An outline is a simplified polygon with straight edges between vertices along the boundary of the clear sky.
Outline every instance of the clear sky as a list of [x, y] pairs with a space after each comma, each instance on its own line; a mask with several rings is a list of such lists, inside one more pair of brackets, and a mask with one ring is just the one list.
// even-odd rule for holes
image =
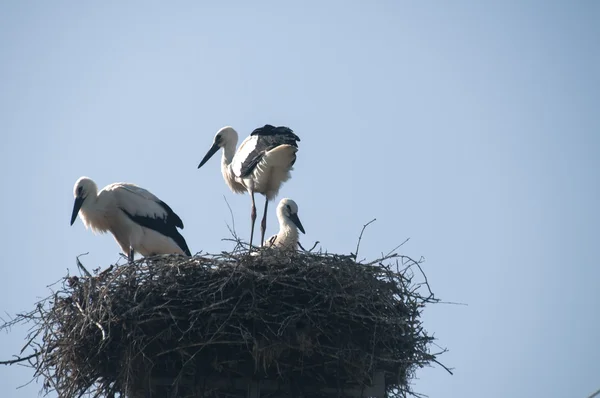
[[[222, 180], [217, 157], [199, 170], [195, 169], [219, 128], [232, 124], [243, 137], [265, 123], [290, 126], [302, 139], [293, 176], [278, 196], [294, 198], [307, 233], [302, 240], [308, 245], [318, 239], [326, 250], [343, 253], [353, 252], [362, 224], [377, 217], [363, 237], [362, 254], [370, 259], [410, 238], [402, 253], [426, 259], [425, 270], [438, 297], [469, 306], [436, 305], [424, 311], [425, 326], [450, 352], [439, 358], [456, 372], [452, 377], [439, 367], [419, 370], [414, 390], [435, 397], [585, 397], [600, 387], [600, 300], [598, 255], [600, 184], [600, 3], [596, 1], [347, 1], [163, 2], [147, 0], [90, 2], [0, 1], [0, 147], [2, 227], [1, 231], [0, 310], [10, 314], [31, 309], [38, 298], [48, 295], [47, 286], [75, 268], [75, 255], [90, 252], [82, 260], [90, 269], [117, 261], [119, 249], [110, 235], [94, 236], [79, 220], [70, 228], [73, 183], [84, 174], [102, 186], [119, 181], [133, 182], [154, 192], [185, 220], [184, 236], [193, 252], [229, 249], [225, 195], [234, 210], [237, 231], [248, 239], [250, 202], [247, 195], [233, 195]], [[31, 370], [20, 367], [0, 368], [0, 397], [34, 397], [41, 384], [15, 389], [30, 380]], [[26, 329], [18, 328], [0, 336], [0, 358], [5, 359], [22, 348]], [[268, 234], [276, 233], [275, 206], [270, 207]]]

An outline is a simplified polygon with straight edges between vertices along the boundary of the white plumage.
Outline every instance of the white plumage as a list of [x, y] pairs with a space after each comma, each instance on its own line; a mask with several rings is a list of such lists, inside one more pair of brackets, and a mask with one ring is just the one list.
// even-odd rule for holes
[[245, 139], [237, 150], [238, 134], [232, 127], [227, 126], [220, 129], [215, 136], [213, 144], [197, 168], [203, 166], [221, 147], [223, 151], [221, 169], [224, 180], [234, 193], [241, 193], [248, 192], [251, 197], [252, 205], [251, 214], [252, 226], [250, 238], [250, 247], [252, 247], [253, 234], [256, 217], [256, 209], [254, 196], [255, 192], [263, 194], [266, 198], [263, 218], [261, 222], [261, 242], [264, 240], [268, 202], [276, 197], [282, 184], [291, 177], [290, 173], [296, 160], [297, 144], [300, 139], [289, 127], [266, 125], [254, 130], [250, 136]]
[[264, 243], [265, 246], [273, 247], [284, 250], [296, 250], [299, 242], [299, 237], [298, 230], [305, 234], [303, 226], [298, 217], [298, 206], [294, 200], [287, 198], [283, 198], [280, 202], [277, 208], [277, 215], [279, 222], [280, 228], [279, 232]]
[[183, 222], [173, 211], [169, 206], [147, 190], [133, 184], [123, 183], [116, 183], [106, 186], [99, 193], [97, 186], [94, 181], [86, 177], [80, 177], [74, 185], [74, 194], [75, 200], [71, 220], [72, 226], [79, 213], [86, 228], [90, 228], [95, 233], [111, 232], [124, 253], [128, 254], [129, 260], [133, 261], [134, 251], [146, 256], [160, 254], [184, 254], [190, 256], [190, 251], [185, 240], [176, 228], [183, 228]]

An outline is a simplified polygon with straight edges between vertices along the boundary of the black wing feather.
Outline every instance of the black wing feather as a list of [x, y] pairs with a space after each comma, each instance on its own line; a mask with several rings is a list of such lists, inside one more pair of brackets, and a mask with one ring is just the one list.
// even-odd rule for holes
[[301, 140], [290, 128], [283, 126], [276, 127], [268, 124], [264, 126], [256, 129], [251, 134], [251, 136], [257, 136], [257, 140], [258, 140], [254, 149], [243, 162], [240, 171], [240, 177], [245, 177], [251, 174], [254, 169], [261, 160], [265, 153], [281, 145], [290, 145], [298, 148], [297, 141]]
[[158, 205], [159, 204], [166, 210], [167, 214], [167, 223], [171, 223], [175, 225], [175, 226], [179, 228], [184, 229], [184, 227], [183, 223], [181, 219], [166, 203], [162, 201], [158, 201]]
[[137, 215], [133, 215], [123, 208], [120, 209], [133, 221], [141, 226], [151, 229], [165, 236], [172, 238], [181, 249], [189, 256], [191, 256], [190, 250], [184, 238], [177, 229], [176, 227], [183, 228], [183, 223], [179, 216], [173, 212], [173, 211], [165, 202], [160, 201], [158, 202], [167, 212], [167, 216], [164, 218], [159, 218]]
[[301, 141], [297, 135], [293, 133], [293, 130], [288, 127], [284, 126], [278, 126], [276, 127], [267, 123], [265, 126], [257, 128], [251, 133], [251, 136], [259, 136], [282, 135], [286, 135], [291, 137], [296, 141]]

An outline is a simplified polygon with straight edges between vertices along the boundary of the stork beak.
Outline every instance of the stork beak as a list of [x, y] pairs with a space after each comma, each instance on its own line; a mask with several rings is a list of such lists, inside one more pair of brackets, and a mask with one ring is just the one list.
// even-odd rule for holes
[[74, 203], [72, 215], [70, 223], [71, 227], [72, 226], [77, 217], [79, 211], [82, 205], [85, 198], [83, 197], [76, 197]]
[[290, 220], [295, 224], [302, 233], [305, 233], [305, 231], [296, 213], [289, 215]]
[[200, 163], [198, 167], [198, 169], [204, 165], [220, 148], [220, 146], [216, 143], [215, 142], [206, 154]]

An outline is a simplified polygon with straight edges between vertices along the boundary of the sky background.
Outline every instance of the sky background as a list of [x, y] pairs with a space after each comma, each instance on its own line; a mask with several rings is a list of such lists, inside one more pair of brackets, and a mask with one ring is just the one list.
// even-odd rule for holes
[[[0, 310], [6, 314], [32, 309], [36, 301], [50, 292], [46, 286], [75, 270], [75, 255], [90, 252], [82, 260], [89, 269], [117, 262], [120, 250], [110, 235], [94, 236], [79, 220], [70, 228], [73, 183], [84, 174], [101, 186], [120, 181], [137, 183], [166, 201], [185, 221], [184, 235], [192, 252], [229, 250], [227, 223], [231, 220], [223, 195], [232, 206], [238, 233], [249, 239], [249, 196], [232, 194], [222, 180], [217, 156], [200, 169], [196, 168], [220, 126], [233, 125], [242, 138], [264, 123], [290, 126], [302, 139], [292, 179], [283, 187], [277, 200], [289, 196], [299, 204], [299, 216], [307, 231], [301, 241], [309, 246], [318, 239], [326, 250], [339, 253], [354, 251], [362, 225], [377, 217], [363, 237], [360, 257], [374, 258], [410, 237], [401, 254], [427, 259], [424, 268], [438, 298], [469, 305], [432, 305], [424, 312], [424, 325], [449, 352], [438, 359], [456, 371], [452, 377], [439, 367], [419, 369], [413, 389], [433, 397], [586, 397], [600, 387], [600, 268], [597, 261], [600, 191], [600, 2], [594, 1], [318, 1], [298, 2], [265, 1], [179, 2], [138, 1], [72, 2], [0, 1], [0, 174], [2, 221], [1, 237]], [[41, 383], [15, 389], [30, 380], [31, 370], [16, 366], [0, 368], [0, 397], [36, 397]], [[7, 359], [23, 347], [26, 328], [0, 334], [0, 359]], [[275, 206], [271, 206], [267, 235], [277, 232]]]

